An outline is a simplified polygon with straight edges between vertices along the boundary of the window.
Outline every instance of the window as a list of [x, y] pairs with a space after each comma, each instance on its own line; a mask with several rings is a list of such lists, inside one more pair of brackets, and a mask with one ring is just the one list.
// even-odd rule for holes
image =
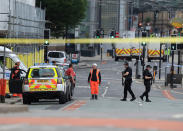
[[33, 78], [46, 77], [54, 77], [55, 75], [55, 73], [53, 69], [43, 68], [39, 68], [41, 69], [33, 69], [31, 73], [31, 77]]
[[58, 76], [59, 79], [60, 77], [61, 79], [62, 75], [61, 71], [57, 68], [56, 69]]
[[61, 52], [49, 52], [48, 56], [52, 58], [63, 58], [64, 56], [65, 55]]
[[[14, 67], [15, 63], [11, 58], [7, 57], [6, 58], [6, 67], [10, 70]], [[2, 66], [3, 64], [3, 59], [1, 62]]]

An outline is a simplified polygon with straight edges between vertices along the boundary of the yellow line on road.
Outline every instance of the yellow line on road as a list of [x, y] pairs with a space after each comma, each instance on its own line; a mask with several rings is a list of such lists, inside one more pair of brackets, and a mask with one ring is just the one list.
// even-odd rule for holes
[[142, 42], [151, 43], [168, 43], [168, 44], [172, 43], [176, 43], [178, 44], [183, 43], [183, 37], [163, 37], [159, 38], [124, 38], [106, 39], [107, 38], [99, 39], [51, 39], [47, 40], [43, 39], [10, 39], [1, 38], [0, 41], [0, 43], [1, 45], [6, 44], [42, 44], [46, 41], [47, 41], [51, 44], [63, 44], [67, 43], [80, 44], [97, 44], [101, 43], [106, 44], [116, 43], [121, 44], [137, 44]]

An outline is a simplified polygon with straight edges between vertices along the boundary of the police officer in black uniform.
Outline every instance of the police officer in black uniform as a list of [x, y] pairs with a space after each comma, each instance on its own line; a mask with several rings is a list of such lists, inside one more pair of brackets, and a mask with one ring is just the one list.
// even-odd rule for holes
[[130, 68], [128, 62], [126, 62], [124, 63], [125, 69], [123, 73], [122, 72], [122, 77], [126, 78], [125, 79], [124, 84], [124, 95], [123, 99], [120, 100], [122, 101], [126, 101], [127, 99], [127, 92], [129, 92], [131, 94], [132, 98], [130, 101], [134, 101], [136, 98], [132, 90], [131, 91], [132, 77], [132, 71], [131, 66]]
[[151, 72], [150, 71], [152, 67], [149, 65], [147, 65], [146, 68], [143, 73], [144, 84], [145, 86], [145, 91], [140, 97], [143, 102], [144, 95], [145, 97], [146, 95], [146, 102], [151, 102], [151, 100], [149, 100], [149, 94], [151, 87], [153, 78]]

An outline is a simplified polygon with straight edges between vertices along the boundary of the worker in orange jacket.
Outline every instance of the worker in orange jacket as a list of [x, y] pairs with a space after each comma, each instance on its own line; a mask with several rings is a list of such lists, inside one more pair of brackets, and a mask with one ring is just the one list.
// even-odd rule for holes
[[88, 83], [90, 83], [91, 93], [92, 97], [91, 98], [92, 100], [96, 99], [97, 101], [99, 92], [99, 86], [101, 83], [101, 74], [99, 69], [97, 69], [97, 64], [95, 63], [92, 65], [93, 69], [91, 69], [89, 75], [88, 79]]

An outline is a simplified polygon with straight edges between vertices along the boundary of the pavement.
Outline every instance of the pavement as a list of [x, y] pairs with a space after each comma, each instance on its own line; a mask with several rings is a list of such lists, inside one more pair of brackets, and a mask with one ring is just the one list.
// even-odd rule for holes
[[21, 99], [19, 98], [6, 98], [5, 103], [0, 103], [0, 114], [7, 113], [12, 113], [23, 112], [27, 112], [28, 110], [28, 106], [20, 104], [16, 104], [21, 102]]
[[[133, 71], [133, 79], [132, 88], [137, 98], [134, 102], [130, 102], [131, 97], [128, 93], [128, 101], [124, 102], [120, 101], [123, 96], [123, 87], [121, 84], [121, 71], [124, 70], [123, 61], [115, 62], [112, 58], [106, 59], [104, 63], [100, 61], [100, 57], [96, 57], [91, 60], [82, 58], [81, 63], [85, 63], [89, 65], [92, 65], [93, 62], [97, 63], [102, 75], [102, 83], [99, 89], [99, 100], [90, 100], [90, 88], [87, 80], [90, 69], [90, 66], [86, 68], [78, 68], [78, 66], [75, 66], [75, 70], [77, 75], [77, 80], [76, 87], [74, 93], [74, 97], [72, 101], [65, 104], [58, 104], [58, 100], [42, 100], [37, 103], [33, 103], [27, 106], [28, 110], [27, 112], [9, 113], [5, 114], [1, 113], [0, 116], [0, 131], [25, 131], [23, 130], [30, 131], [34, 130], [45, 131], [58, 131], [62, 130], [77, 131], [112, 131], [118, 131], [183, 131], [183, 89], [180, 87], [173, 89], [168, 87], [164, 87], [164, 83], [163, 81], [164, 77], [162, 74], [162, 80], [157, 80], [153, 85], [150, 94], [151, 104], [140, 100], [139, 96], [144, 92], [144, 88], [143, 81], [135, 79], [135, 72], [134, 61], [130, 62], [130, 66], [132, 67]], [[13, 105], [22, 105], [22, 102], [18, 102]], [[163, 65], [167, 65], [164, 62]]]

